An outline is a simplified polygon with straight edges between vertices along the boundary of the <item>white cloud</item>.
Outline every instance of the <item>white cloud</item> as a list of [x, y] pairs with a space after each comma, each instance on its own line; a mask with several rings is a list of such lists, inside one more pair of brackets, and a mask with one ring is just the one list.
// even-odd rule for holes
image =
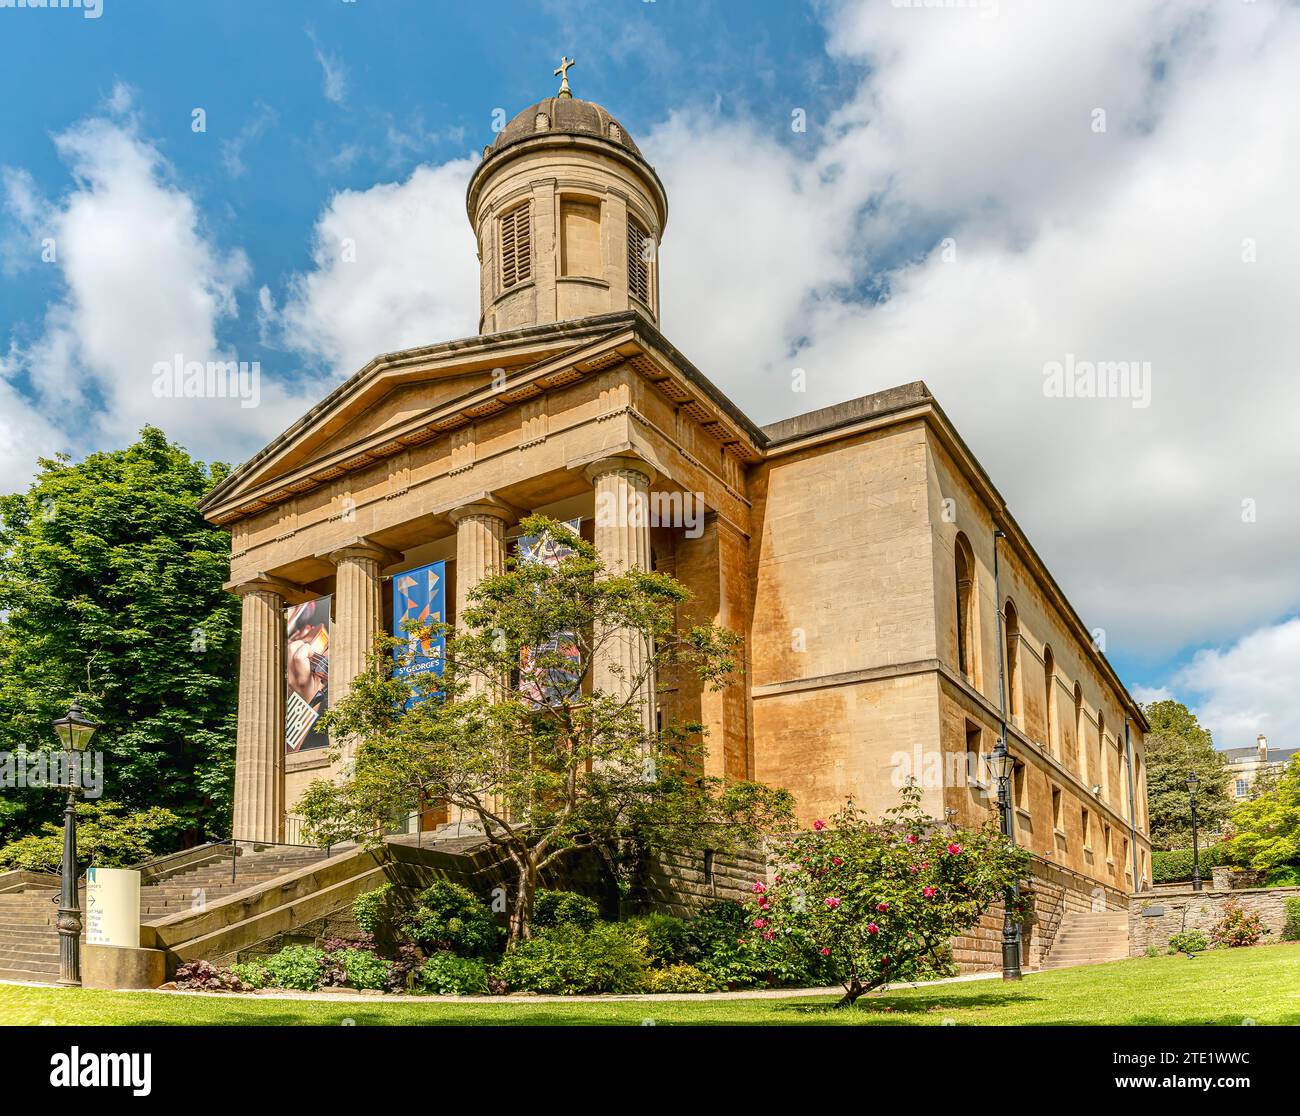
[[270, 335], [339, 375], [350, 375], [378, 354], [473, 334], [477, 330], [478, 272], [475, 241], [464, 210], [465, 189], [475, 161], [463, 159], [436, 166], [419, 166], [405, 182], [378, 185], [364, 191], [343, 191], [333, 196], [317, 220], [313, 241], [314, 268], [291, 278], [282, 308], [276, 310], [269, 291], [262, 293], [261, 315]]
[[[664, 329], [681, 348], [758, 420], [767, 421], [915, 379], [925, 379], [985, 465], [1086, 621], [1107, 628], [1112, 653], [1164, 655], [1190, 642], [1231, 639], [1300, 606], [1300, 518], [1292, 513], [1300, 414], [1291, 355], [1300, 349], [1300, 317], [1291, 308], [1300, 279], [1300, 119], [1291, 109], [1300, 96], [1300, 10], [1259, 5], [1027, 5], [1002, 2], [995, 20], [973, 11], [848, 4], [830, 10], [834, 50], [847, 61], [871, 64], [857, 90], [825, 124], [778, 146], [753, 122], [700, 113], [676, 116], [640, 142], [666, 181], [673, 210], [663, 250]], [[1153, 402], [1143, 410], [1127, 400], [1045, 399], [1043, 366], [1073, 353], [1079, 359], [1151, 361]], [[808, 394], [789, 392], [791, 367], [807, 370]], [[954, 262], [935, 249], [944, 236], [956, 240]], [[1107, 110], [1105, 134], [1091, 129], [1096, 107]], [[1243, 500], [1255, 500], [1256, 521], [1243, 521]], [[878, 305], [867, 292], [877, 283], [889, 294]], [[1242, 262], [1250, 240], [1258, 262]]]
[[1294, 682], [1300, 674], [1300, 616], [1253, 631], [1226, 648], [1200, 650], [1171, 682], [1193, 710], [1201, 723], [1210, 729], [1219, 748], [1253, 744], [1257, 735], [1263, 732], [1276, 747], [1294, 747], [1300, 744], [1300, 692]]
[[154, 365], [182, 356], [185, 361], [258, 360], [261, 354], [230, 353], [219, 343], [218, 328], [236, 315], [236, 292], [248, 282], [250, 268], [242, 251], [222, 252], [208, 235], [193, 199], [173, 181], [171, 169], [131, 116], [129, 89], [117, 86], [103, 114], [90, 117], [53, 138], [74, 185], [57, 200], [34, 202], [34, 186], [22, 171], [9, 174], [8, 208], [16, 220], [31, 225], [31, 213], [40, 212], [43, 234], [53, 238], [64, 292], [48, 309], [33, 341], [24, 345], [11, 339], [9, 352], [0, 365], [0, 387], [8, 397], [0, 423], [0, 478], [6, 487], [22, 483], [34, 472], [34, 450], [74, 449], [77, 453], [101, 443], [122, 444], [146, 423], [157, 423], [198, 455], [227, 458], [254, 449], [293, 420], [320, 390], [289, 391], [263, 375], [260, 406], [250, 410], [231, 398], [159, 399], [155, 394]]
[[341, 106], [346, 100], [348, 84], [347, 70], [342, 60], [338, 55], [327, 52], [320, 45], [314, 33], [309, 30], [307, 34], [312, 44], [315, 57], [322, 70], [322, 92], [326, 99]]

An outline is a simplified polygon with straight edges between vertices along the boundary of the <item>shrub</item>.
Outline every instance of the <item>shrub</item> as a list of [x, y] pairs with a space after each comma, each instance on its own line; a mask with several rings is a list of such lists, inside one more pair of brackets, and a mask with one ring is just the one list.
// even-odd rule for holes
[[1284, 941], [1300, 941], [1300, 897], [1285, 899], [1284, 904], [1285, 918], [1281, 936]]
[[1174, 934], [1169, 941], [1169, 953], [1194, 953], [1206, 950], [1209, 944], [1206, 936], [1202, 930], [1194, 929]]
[[395, 920], [395, 910], [396, 904], [392, 883], [386, 883], [380, 887], [359, 896], [352, 903], [352, 913], [357, 924], [363, 932], [377, 937], [392, 929], [392, 925]]
[[289, 946], [260, 962], [267, 974], [267, 986], [306, 991], [316, 990], [320, 985], [327, 956], [323, 950], [307, 946]]
[[[1029, 854], [1002, 836], [991, 822], [977, 829], [938, 824], [921, 809], [921, 789], [911, 782], [900, 790], [900, 802], [879, 822], [849, 802], [828, 824], [818, 820], [811, 831], [777, 839], [774, 856], [783, 869], [770, 882], [756, 881], [748, 935], [762, 956], [770, 946], [779, 950], [774, 963], [817, 971], [807, 963], [810, 956], [826, 957], [828, 969], [846, 988], [841, 1004], [852, 1004], [864, 993], [913, 971], [944, 963], [943, 955], [952, 939], [968, 930], [1025, 872]], [[773, 975], [785, 982], [793, 975], [778, 968]]]
[[346, 985], [359, 990], [366, 989], [382, 990], [387, 987], [391, 963], [366, 950], [351, 948], [339, 951], [331, 956], [331, 960], [342, 965]]
[[1264, 885], [1271, 887], [1300, 886], [1300, 866], [1290, 865], [1284, 865], [1269, 871]]
[[486, 994], [488, 990], [488, 973], [484, 964], [478, 959], [457, 956], [449, 952], [440, 952], [434, 954], [424, 962], [416, 977], [416, 987], [419, 991], [447, 995], [469, 995]]
[[700, 993], [716, 991], [718, 986], [716, 981], [694, 965], [683, 963], [675, 963], [662, 968], [652, 969], [645, 974], [645, 991], [652, 993]]
[[[1191, 880], [1193, 873], [1193, 855], [1191, 850], [1153, 850], [1151, 858], [1152, 879], [1154, 883], [1173, 883]], [[1219, 843], [1200, 850], [1199, 861], [1202, 876], [1208, 878], [1212, 868], [1232, 863], [1227, 843]]]
[[419, 895], [415, 908], [401, 926], [402, 932], [428, 952], [450, 951], [462, 956], [491, 957], [498, 952], [503, 931], [493, 922], [487, 906], [465, 887], [441, 879]]
[[206, 961], [199, 960], [180, 965], [177, 969], [174, 980], [178, 987], [189, 990], [212, 991], [246, 991], [257, 987], [244, 981], [234, 965], [230, 971], [218, 969]]
[[628, 993], [641, 991], [648, 966], [643, 937], [616, 924], [598, 922], [586, 930], [571, 923], [541, 930], [533, 938], [519, 942], [502, 960], [493, 974], [510, 990], [557, 994]]
[[597, 922], [599, 913], [597, 904], [589, 898], [574, 892], [539, 889], [534, 898], [532, 925], [538, 928], [551, 928], [564, 925], [574, 925], [588, 931]]
[[746, 987], [768, 983], [770, 967], [749, 940], [750, 917], [744, 905], [733, 900], [716, 900], [703, 906], [688, 925], [688, 937], [698, 968], [720, 987], [729, 988]]
[[1222, 915], [1211, 931], [1211, 943], [1216, 947], [1234, 947], [1251, 946], [1257, 944], [1264, 931], [1262, 920], [1259, 915], [1245, 910], [1237, 900], [1231, 899], [1223, 904]]
[[633, 919], [631, 923], [646, 941], [646, 952], [652, 967], [663, 968], [676, 964], [693, 961], [696, 955], [687, 921], [666, 914], [654, 913]]
[[255, 959], [245, 962], [238, 962], [231, 965], [231, 971], [249, 990], [255, 990], [267, 987], [272, 984], [271, 974], [261, 960]]

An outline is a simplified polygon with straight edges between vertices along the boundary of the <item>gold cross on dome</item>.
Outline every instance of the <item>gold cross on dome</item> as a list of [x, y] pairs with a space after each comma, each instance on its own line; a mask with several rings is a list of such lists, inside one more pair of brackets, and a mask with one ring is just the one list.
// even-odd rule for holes
[[560, 89], [557, 95], [560, 97], [572, 97], [567, 72], [576, 62], [564, 55], [560, 65], [553, 73], [557, 76], [561, 76], [562, 80]]

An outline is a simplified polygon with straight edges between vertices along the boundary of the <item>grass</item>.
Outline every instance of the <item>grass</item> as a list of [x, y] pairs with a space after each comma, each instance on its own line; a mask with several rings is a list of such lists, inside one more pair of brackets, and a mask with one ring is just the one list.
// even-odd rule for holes
[[484, 999], [481, 1003], [350, 1001], [294, 1001], [263, 998], [199, 997], [0, 985], [0, 1023], [8, 1025], [338, 1025], [349, 1019], [356, 1025], [639, 1025], [649, 1020], [661, 1025], [935, 1025], [950, 1021], [958, 1025], [1241, 1025], [1246, 1019], [1260, 1025], [1300, 1024], [1300, 943], [1203, 953], [1191, 961], [1181, 956], [1137, 959], [1031, 975], [1018, 984], [982, 981], [900, 991], [864, 998], [854, 1009], [834, 1010], [831, 998], [665, 1001], [592, 1001], [549, 1003]]

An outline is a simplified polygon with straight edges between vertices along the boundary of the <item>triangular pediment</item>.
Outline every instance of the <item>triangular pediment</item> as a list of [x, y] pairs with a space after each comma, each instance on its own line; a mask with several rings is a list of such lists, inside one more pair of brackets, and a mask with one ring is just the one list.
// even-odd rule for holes
[[470, 422], [567, 382], [577, 364], [586, 372], [623, 360], [617, 346], [627, 341], [631, 331], [616, 315], [469, 339], [377, 358], [306, 414], [295, 425], [236, 470], [203, 501], [202, 511], [214, 523], [227, 523], [304, 492]]

